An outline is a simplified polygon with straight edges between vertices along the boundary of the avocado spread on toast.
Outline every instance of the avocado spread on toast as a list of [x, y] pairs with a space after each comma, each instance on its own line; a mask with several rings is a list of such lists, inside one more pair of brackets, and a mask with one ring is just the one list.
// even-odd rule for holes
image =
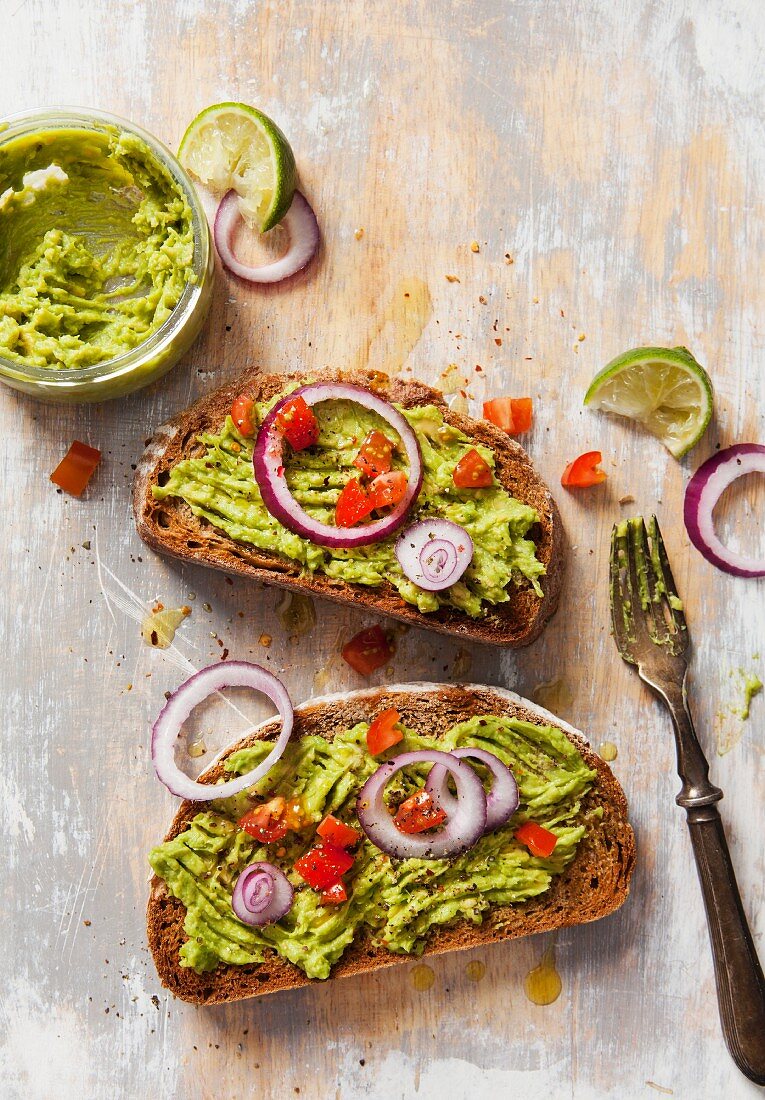
[[[530, 585], [541, 598], [540, 576], [546, 572], [528, 532], [539, 519], [536, 510], [512, 497], [496, 479], [488, 488], [460, 489], [454, 485], [453, 472], [460, 459], [474, 448], [494, 470], [494, 452], [444, 422], [440, 408], [429, 405], [400, 409], [417, 435], [423, 458], [424, 482], [407, 523], [435, 516], [453, 521], [466, 529], [474, 544], [474, 558], [462, 578], [447, 589], [433, 593], [420, 588], [404, 574], [393, 549], [400, 531], [373, 544], [347, 549], [322, 547], [289, 531], [268, 513], [262, 500], [252, 469], [252, 440], [240, 435], [229, 415], [219, 434], [203, 434], [199, 438], [205, 453], [177, 462], [164, 486], [153, 486], [154, 498], [182, 498], [194, 513], [238, 541], [278, 554], [300, 564], [307, 574], [318, 572], [347, 583], [376, 587], [388, 582], [394, 586], [403, 600], [428, 613], [446, 604], [476, 619], [488, 605], [497, 605], [509, 600], [508, 584]], [[376, 414], [342, 399], [319, 403], [315, 410], [320, 429], [317, 445], [294, 454], [285, 446], [285, 474], [295, 499], [313, 518], [334, 525], [336, 504], [344, 484], [359, 472], [352, 463], [368, 433], [376, 428], [392, 438], [394, 431]], [[255, 405], [259, 423], [274, 401]], [[403, 460], [398, 448], [394, 454], [394, 468], [402, 466]]]
[[[369, 934], [373, 946], [401, 954], [421, 954], [430, 931], [462, 919], [480, 925], [491, 906], [516, 904], [543, 893], [572, 861], [589, 822], [580, 805], [596, 776], [560, 729], [488, 714], [458, 723], [441, 738], [422, 736], [408, 729], [392, 754], [428, 748], [448, 750], [467, 745], [488, 749], [511, 768], [519, 787], [520, 807], [506, 825], [482, 837], [469, 851], [452, 860], [392, 860], [362, 835], [351, 870], [345, 876], [348, 901], [328, 907], [293, 869], [295, 861], [316, 842], [316, 826], [328, 812], [357, 829], [356, 800], [359, 789], [381, 764], [366, 748], [366, 721], [327, 740], [315, 734], [291, 741], [279, 762], [250, 791], [212, 804], [209, 810], [197, 814], [181, 834], [153, 849], [149, 857], [152, 868], [186, 909], [184, 929], [188, 939], [180, 951], [180, 965], [205, 973], [221, 963], [239, 965], [262, 962], [272, 950], [302, 969], [308, 977], [325, 979], [356, 935]], [[295, 887], [293, 904], [287, 916], [266, 927], [250, 927], [236, 919], [230, 902], [237, 877], [248, 864], [263, 859], [281, 867]], [[276, 795], [299, 800], [312, 825], [265, 846], [237, 827], [237, 819], [257, 802]], [[558, 839], [551, 857], [536, 857], [514, 837], [515, 828], [530, 819], [555, 833]], [[391, 808], [422, 786], [428, 766], [413, 766], [398, 773], [387, 787], [386, 798]], [[236, 751], [224, 761], [228, 775], [247, 773], [272, 750], [272, 742], [264, 741]], [[598, 809], [590, 811], [589, 818], [603, 813]]]

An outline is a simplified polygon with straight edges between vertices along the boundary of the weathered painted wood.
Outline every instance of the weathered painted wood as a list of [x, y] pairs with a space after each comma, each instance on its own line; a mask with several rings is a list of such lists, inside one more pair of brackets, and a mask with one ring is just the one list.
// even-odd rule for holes
[[[763, 953], [763, 698], [740, 731], [728, 708], [736, 702], [731, 671], [763, 667], [763, 587], [717, 574], [690, 548], [679, 515], [688, 473], [720, 443], [764, 439], [763, 303], [765, 215], [765, 14], [757, 0], [408, 2], [120, 0], [91, 5], [64, 0], [1, 0], [0, 115], [47, 103], [82, 103], [127, 115], [174, 145], [196, 109], [223, 97], [252, 101], [271, 113], [289, 134], [325, 236], [321, 261], [291, 290], [255, 292], [220, 276], [210, 325], [184, 365], [147, 393], [97, 408], [56, 409], [0, 392], [5, 546], [2, 605], [3, 699], [0, 1071], [5, 1095], [17, 1097], [346, 1097], [548, 1095], [552, 1097], [755, 1096], [728, 1059], [720, 1036], [702, 906], [682, 816], [672, 803], [677, 784], [666, 718], [617, 657], [608, 633], [605, 570], [609, 525], [622, 514], [658, 510], [695, 637], [694, 706], [717, 780], [748, 913]], [[318, 628], [292, 643], [275, 616], [278, 594], [155, 558], [137, 539], [128, 514], [131, 468], [151, 427], [252, 360], [267, 370], [356, 362], [369, 356], [434, 381], [451, 361], [469, 375], [472, 409], [487, 395], [532, 394], [537, 419], [527, 447], [553, 486], [567, 460], [591, 446], [602, 448], [610, 480], [604, 489], [574, 497], [556, 490], [572, 545], [563, 608], [540, 643], [516, 656], [475, 649], [470, 675], [533, 694], [541, 685], [564, 717], [620, 749], [614, 768], [630, 796], [641, 853], [630, 902], [610, 920], [557, 937], [563, 995], [546, 1009], [527, 1002], [522, 981], [547, 944], [536, 939], [434, 960], [432, 988], [416, 992], [410, 963], [386, 973], [207, 1012], [172, 1002], [160, 989], [145, 947], [146, 850], [162, 833], [174, 805], [150, 774], [146, 725], [185, 666], [220, 656], [215, 632], [234, 656], [264, 658], [299, 698], [325, 688], [357, 687], [360, 681], [337, 657], [339, 641], [370, 620], [349, 610], [320, 606]], [[644, 435], [581, 410], [581, 397], [592, 374], [612, 355], [641, 342], [686, 343], [712, 371], [717, 395], [717, 421], [695, 453], [679, 465]], [[443, 679], [468, 673], [461, 647], [413, 630], [401, 638], [393, 674]], [[103, 448], [106, 458], [92, 488], [80, 502], [56, 494], [46, 477], [75, 436]], [[197, 595], [173, 653], [152, 651], [140, 639], [135, 601], [182, 604]], [[762, 485], [728, 512], [731, 538], [762, 539]], [[419, 325], [402, 303], [403, 282], [425, 287]], [[487, 965], [480, 983], [465, 974], [471, 958]], [[717, 759], [716, 733], [739, 742]]]

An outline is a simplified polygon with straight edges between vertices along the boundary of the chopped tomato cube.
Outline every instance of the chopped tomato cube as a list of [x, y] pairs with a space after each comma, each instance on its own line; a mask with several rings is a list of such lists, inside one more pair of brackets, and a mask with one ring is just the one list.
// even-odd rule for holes
[[286, 401], [276, 416], [276, 426], [295, 451], [299, 451], [316, 444], [319, 436], [319, 426], [315, 415], [302, 396], [298, 395]]
[[519, 434], [524, 433], [530, 430], [532, 425], [532, 398], [514, 398], [510, 400], [514, 425], [513, 434]]
[[329, 813], [317, 827], [317, 833], [325, 841], [338, 848], [345, 849], [356, 844], [360, 838], [360, 833]]
[[390, 638], [378, 624], [356, 634], [342, 649], [342, 657], [351, 667], [362, 675], [368, 676], [377, 669], [387, 664], [395, 652], [395, 648]]
[[332, 884], [321, 892], [321, 903], [324, 905], [331, 905], [340, 904], [346, 901], [348, 897], [345, 885], [341, 880]]
[[350, 869], [354, 861], [353, 856], [329, 843], [323, 843], [311, 849], [298, 859], [294, 865], [294, 869], [313, 889], [324, 890], [338, 882], [342, 875]]
[[290, 830], [299, 830], [304, 828], [312, 821], [307, 816], [303, 806], [300, 801], [296, 799], [285, 801], [283, 813], [283, 819]]
[[519, 398], [499, 397], [484, 403], [483, 408], [483, 414], [484, 418], [509, 434], [519, 434], [530, 429], [532, 421], [532, 398]]
[[423, 789], [408, 798], [399, 806], [394, 819], [394, 823], [400, 831], [409, 834], [419, 833], [442, 824], [448, 819], [444, 810], [436, 805], [429, 793]]
[[584, 453], [572, 462], [568, 464], [561, 478], [562, 487], [573, 488], [579, 488], [590, 487], [606, 481], [607, 474], [598, 467], [602, 461], [602, 453], [598, 451]]
[[407, 475], [402, 471], [396, 470], [376, 476], [370, 485], [369, 496], [375, 510], [398, 504], [406, 494], [408, 483]]
[[356, 525], [362, 519], [367, 517], [374, 509], [374, 503], [369, 495], [357, 478], [352, 478], [346, 483], [341, 492], [336, 505], [335, 521], [338, 526], [348, 528]]
[[243, 815], [237, 822], [239, 828], [243, 830], [263, 843], [273, 842], [284, 837], [292, 826], [288, 822], [286, 814], [286, 803], [284, 797], [278, 796], [269, 801], [253, 808]]
[[391, 458], [395, 444], [380, 431], [373, 430], [366, 436], [354, 461], [354, 465], [370, 478], [389, 472], [391, 468]]
[[367, 732], [367, 747], [371, 755], [377, 756], [403, 739], [403, 732], [399, 726], [400, 716], [395, 707], [383, 711], [374, 718]]
[[255, 427], [253, 417], [254, 403], [253, 399], [245, 395], [241, 395], [234, 400], [232, 405], [231, 414], [232, 419], [237, 429], [242, 436], [249, 437], [255, 435]]
[[453, 479], [455, 486], [459, 488], [472, 489], [488, 487], [494, 483], [493, 470], [476, 449], [472, 449], [461, 458], [455, 467], [453, 473]]
[[514, 429], [514, 422], [512, 410], [512, 403], [510, 397], [500, 397], [483, 403], [483, 417], [501, 429], [511, 434]]
[[94, 472], [101, 460], [101, 451], [78, 441], [74, 441], [65, 456], [50, 476], [52, 482], [71, 495], [79, 497], [87, 486]]
[[558, 837], [553, 832], [534, 822], [526, 822], [515, 830], [515, 838], [528, 847], [532, 855], [545, 858], [550, 856], [556, 847]]

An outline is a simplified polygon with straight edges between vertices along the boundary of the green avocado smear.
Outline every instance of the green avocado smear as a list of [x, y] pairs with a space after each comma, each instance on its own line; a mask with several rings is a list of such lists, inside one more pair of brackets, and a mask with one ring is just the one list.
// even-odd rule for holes
[[[373, 945], [398, 954], [421, 954], [431, 931], [462, 919], [480, 925], [492, 906], [510, 906], [542, 894], [573, 860], [579, 842], [602, 809], [582, 810], [582, 800], [596, 777], [573, 744], [556, 728], [488, 714], [459, 723], [438, 740], [406, 729], [404, 739], [386, 757], [423, 748], [451, 749], [471, 744], [491, 751], [511, 768], [519, 785], [520, 807], [507, 825], [481, 838], [470, 851], [453, 860], [392, 860], [362, 835], [352, 868], [344, 878], [349, 900], [338, 906], [324, 906], [315, 892], [293, 870], [294, 861], [316, 842], [315, 825], [329, 812], [357, 829], [356, 798], [362, 783], [378, 769], [382, 760], [371, 757], [366, 748], [367, 722], [337, 734], [331, 742], [313, 734], [289, 743], [283, 757], [259, 783], [243, 794], [212, 804], [210, 810], [197, 814], [184, 832], [150, 851], [151, 867], [186, 908], [184, 930], [188, 938], [180, 950], [180, 965], [202, 973], [223, 964], [243, 965], [263, 962], [273, 950], [313, 978], [325, 979], [353, 939], [366, 934]], [[296, 889], [290, 913], [272, 925], [255, 929], [237, 920], [230, 905], [236, 878], [248, 864], [263, 859], [281, 867]], [[298, 798], [314, 825], [265, 847], [236, 826], [237, 819], [262, 797]], [[517, 826], [530, 818], [557, 834], [557, 846], [549, 858], [534, 857], [513, 835]], [[391, 808], [423, 785], [428, 766], [415, 766], [398, 773], [387, 787], [386, 798]], [[230, 774], [244, 774], [271, 752], [272, 744], [265, 741], [231, 754], [224, 765]]]
[[0, 148], [0, 356], [30, 366], [55, 370], [85, 368], [114, 358], [135, 348], [161, 327], [178, 303], [188, 282], [194, 282], [192, 212], [183, 190], [145, 142], [134, 135], [107, 126], [106, 132], [65, 128], [43, 131], [10, 140]]
[[[540, 578], [546, 569], [538, 559], [534, 541], [527, 536], [539, 517], [535, 509], [513, 498], [498, 482], [484, 489], [457, 489], [452, 478], [455, 466], [468, 451], [475, 449], [494, 470], [494, 452], [444, 422], [440, 408], [430, 405], [413, 408], [398, 407], [416, 433], [423, 458], [424, 481], [406, 525], [434, 515], [457, 523], [469, 533], [474, 545], [474, 558], [461, 580], [437, 594], [420, 589], [403, 572], [393, 549], [400, 532], [372, 544], [350, 549], [322, 547], [289, 531], [267, 512], [252, 470], [252, 440], [241, 436], [229, 415], [220, 433], [199, 435], [200, 453], [175, 465], [165, 485], [153, 487], [154, 498], [181, 497], [196, 514], [238, 541], [279, 554], [300, 564], [307, 572], [320, 572], [339, 581], [373, 587], [392, 583], [402, 599], [427, 614], [446, 604], [476, 619], [485, 612], [484, 604], [497, 605], [509, 600], [508, 584], [530, 584], [541, 598]], [[376, 428], [392, 439], [397, 434], [376, 414], [345, 400], [330, 400], [314, 407], [320, 429], [317, 446], [290, 455], [286, 461], [286, 479], [295, 499], [309, 515], [333, 525], [337, 499], [346, 482], [360, 473], [353, 462], [366, 435]], [[255, 405], [259, 423], [273, 403]], [[394, 468], [404, 468], [399, 446], [394, 453]]]

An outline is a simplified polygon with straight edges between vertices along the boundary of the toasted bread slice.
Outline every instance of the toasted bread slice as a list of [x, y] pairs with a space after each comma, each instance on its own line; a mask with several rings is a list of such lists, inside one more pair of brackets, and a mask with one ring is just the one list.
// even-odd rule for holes
[[513, 647], [525, 646], [536, 639], [558, 604], [564, 561], [564, 537], [560, 516], [548, 488], [538, 476], [523, 448], [506, 434], [486, 421], [476, 421], [449, 410], [441, 393], [415, 380], [394, 378], [369, 371], [340, 372], [310, 371], [312, 381], [345, 381], [373, 389], [389, 400], [410, 408], [433, 403], [442, 410], [445, 421], [495, 452], [497, 478], [511, 495], [535, 508], [540, 518], [530, 533], [536, 544], [538, 559], [547, 567], [541, 581], [544, 597], [537, 596], [530, 585], [510, 586], [510, 600], [494, 607], [487, 605], [486, 614], [478, 620], [446, 606], [427, 614], [403, 601], [395, 588], [387, 583], [373, 588], [302, 571], [301, 565], [274, 552], [267, 552], [235, 540], [202, 518], [196, 517], [185, 502], [175, 497], [159, 501], [152, 496], [152, 488], [165, 482], [169, 470], [180, 460], [204, 452], [196, 437], [202, 432], [219, 432], [236, 396], [247, 394], [259, 401], [270, 400], [291, 383], [304, 380], [306, 375], [272, 375], [252, 371], [200, 400], [158, 429], [148, 444], [137, 468], [133, 499], [134, 514], [140, 537], [156, 551], [188, 561], [344, 603], [350, 603], [418, 626], [480, 642]]
[[[294, 737], [316, 734], [331, 740], [335, 734], [371, 717], [388, 707], [395, 707], [406, 725], [441, 737], [456, 723], [477, 715], [498, 714], [560, 728], [598, 775], [582, 803], [582, 816], [601, 806], [602, 816], [580, 841], [573, 861], [562, 874], [555, 876], [547, 892], [520, 904], [491, 908], [480, 926], [464, 921], [432, 932], [424, 954], [438, 954], [596, 920], [616, 910], [626, 899], [635, 856], [634, 834], [627, 820], [627, 803], [621, 787], [607, 765], [592, 750], [579, 732], [538, 706], [507, 690], [488, 686], [412, 683], [328, 696], [296, 707]], [[185, 906], [170, 894], [163, 880], [152, 877], [147, 915], [148, 940], [162, 984], [183, 1000], [211, 1005], [316, 983], [298, 968], [275, 953], [260, 965], [220, 965], [210, 973], [200, 974], [179, 965], [179, 951], [186, 939], [184, 931]], [[354, 941], [335, 965], [330, 979], [358, 974], [412, 959], [374, 946], [364, 937]], [[279, 722], [269, 721], [256, 728], [248, 737], [227, 749], [200, 778], [204, 782], [213, 782], [223, 774], [223, 759], [256, 739], [276, 737]], [[176, 837], [206, 804], [183, 802], [165, 839]]]

